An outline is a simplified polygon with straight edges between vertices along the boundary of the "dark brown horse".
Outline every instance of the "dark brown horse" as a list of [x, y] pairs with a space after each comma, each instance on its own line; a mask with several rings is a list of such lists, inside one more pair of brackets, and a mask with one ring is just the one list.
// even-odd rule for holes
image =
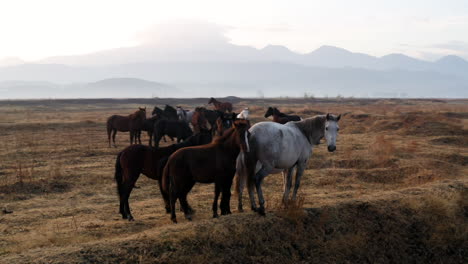
[[146, 108], [141, 108], [140, 106], [139, 110], [127, 116], [114, 115], [110, 116], [107, 120], [107, 132], [108, 136], [109, 148], [111, 145], [111, 131], [112, 133], [112, 140], [115, 147], [115, 138], [117, 131], [126, 132], [130, 132], [130, 144], [133, 144], [134, 139], [136, 144], [137, 138], [141, 145], [141, 140], [140, 136], [142, 127], [144, 122], [146, 118]]
[[226, 112], [232, 112], [233, 107], [231, 103], [227, 102], [221, 102], [216, 100], [215, 98], [211, 97], [208, 103], [209, 104], [213, 103], [215, 109], [219, 111]]
[[248, 152], [249, 148], [247, 140], [249, 136], [247, 124], [242, 120], [234, 122], [234, 127], [225, 132], [223, 136], [216, 139], [211, 143], [207, 145], [180, 149], [170, 156], [163, 173], [163, 190], [169, 194], [171, 210], [171, 220], [176, 223], [175, 204], [178, 198], [186, 218], [191, 220], [192, 211], [187, 201], [187, 195], [190, 191], [196, 182], [205, 183], [215, 183], [215, 195], [213, 203], [213, 217], [217, 217], [218, 199], [220, 192], [222, 192], [222, 197], [220, 206], [222, 215], [230, 214], [230, 198], [231, 194], [230, 190], [235, 172], [236, 164], [236, 159], [241, 149]]
[[123, 218], [126, 219], [133, 220], [128, 201], [131, 192], [140, 175], [143, 174], [152, 179], [157, 180], [165, 203], [166, 210], [169, 214], [169, 197], [161, 190], [161, 181], [160, 181], [163, 169], [170, 155], [180, 148], [207, 144], [211, 142], [212, 138], [210, 131], [203, 131], [195, 135], [180, 144], [174, 144], [166, 147], [154, 148], [142, 145], [132, 145], [126, 148], [117, 155], [115, 170], [115, 177], [120, 203], [120, 207], [119, 208]]
[[300, 121], [301, 119], [299, 116], [295, 115], [289, 115], [282, 113], [275, 107], [269, 107], [267, 111], [264, 116], [266, 118], [270, 117], [268, 116], [273, 116], [273, 121], [277, 123], [284, 124], [290, 121]]
[[195, 109], [192, 118], [191, 123], [193, 127], [194, 133], [198, 133], [198, 132], [203, 129], [206, 130], [212, 129], [210, 128], [212, 127], [208, 128], [208, 123], [205, 114], [206, 109], [203, 107], [198, 107], [196, 108]]

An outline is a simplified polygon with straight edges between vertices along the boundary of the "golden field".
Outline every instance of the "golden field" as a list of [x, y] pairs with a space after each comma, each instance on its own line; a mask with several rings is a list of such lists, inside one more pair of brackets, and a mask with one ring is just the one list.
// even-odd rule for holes
[[[268, 106], [277, 106], [281, 111], [306, 117], [328, 112], [342, 115], [336, 153], [328, 153], [325, 143], [316, 147], [301, 183], [299, 204], [288, 210], [282, 209], [279, 202], [282, 195], [282, 174], [270, 175], [265, 180], [264, 189], [268, 214], [263, 217], [249, 211], [237, 213], [237, 196], [233, 195], [231, 201], [232, 215], [211, 219], [211, 205], [215, 186], [197, 184], [189, 195], [189, 202], [196, 211], [193, 222], [187, 222], [179, 212], [179, 224], [173, 224], [166, 213], [156, 182], [141, 175], [130, 198], [134, 222], [123, 220], [119, 214], [114, 171], [116, 154], [130, 143], [128, 133], [117, 133], [117, 148], [108, 148], [105, 120], [112, 114], [126, 115], [145, 105], [149, 114], [154, 106], [182, 105], [189, 109], [207, 104], [208, 99], [128, 99], [0, 101], [0, 225], [0, 262], [7, 263], [208, 263], [360, 263], [364, 262], [379, 263], [467, 263], [468, 257], [468, 100], [363, 99], [343, 98], [325, 99], [305, 98], [251, 99], [229, 98], [237, 112], [249, 106], [254, 122], [267, 121], [263, 116]], [[249, 208], [248, 195], [244, 191], [244, 208]], [[143, 131], [141, 140], [147, 145], [148, 136]]]

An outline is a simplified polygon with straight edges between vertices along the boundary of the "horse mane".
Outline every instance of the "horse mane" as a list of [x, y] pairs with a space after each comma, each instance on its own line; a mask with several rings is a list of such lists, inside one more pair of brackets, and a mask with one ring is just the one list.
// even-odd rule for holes
[[212, 144], [221, 144], [228, 140], [235, 131], [237, 129], [233, 128], [231, 128], [227, 130], [223, 133], [223, 135], [216, 138], [212, 141]]
[[304, 134], [311, 144], [318, 144], [319, 140], [323, 137], [325, 123], [326, 121], [326, 116], [324, 115], [316, 115], [316, 116], [309, 118], [307, 118], [301, 121], [292, 122], [295, 126], [299, 128], [300, 131]]
[[140, 110], [138, 110], [133, 113], [129, 115], [129, 118], [133, 120], [134, 119], [136, 119], [140, 117], [141, 116], [143, 117], [144, 114], [146, 114], [146, 112], [142, 110], [138, 109]]

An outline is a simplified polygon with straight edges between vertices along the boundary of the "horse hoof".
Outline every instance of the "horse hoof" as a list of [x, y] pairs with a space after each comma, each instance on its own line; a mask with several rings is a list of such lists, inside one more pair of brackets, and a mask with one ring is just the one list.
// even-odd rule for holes
[[170, 208], [165, 208], [166, 212], [166, 214], [172, 213], [171, 212]]
[[242, 212], [240, 213], [244, 212], [243, 208], [238, 208], [238, 212]]
[[258, 215], [265, 216], [265, 209], [263, 208], [259, 208], [257, 212], [260, 214]]
[[171, 218], [171, 219], [173, 223], [177, 224], [177, 219], [175, 218]]
[[190, 215], [188, 215], [184, 217], [189, 221], [192, 221], [192, 216]]
[[131, 221], [135, 221], [133, 217], [131, 215], [129, 218], [128, 216], [128, 221], [133, 222]]
[[253, 212], [257, 212], [257, 208], [255, 207], [251, 207], [251, 209]]
[[220, 216], [217, 214], [213, 214], [213, 218], [218, 218]]

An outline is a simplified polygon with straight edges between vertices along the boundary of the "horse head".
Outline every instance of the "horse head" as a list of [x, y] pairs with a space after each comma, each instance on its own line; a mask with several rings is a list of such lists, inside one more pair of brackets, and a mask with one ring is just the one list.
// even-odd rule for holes
[[274, 111], [272, 107], [268, 107], [268, 108], [264, 116], [266, 118], [267, 118], [272, 115], [273, 115]]
[[153, 108], [152, 114], [153, 116], [156, 115], [161, 116], [163, 114], [163, 110], [159, 108], [156, 106]]
[[336, 140], [338, 133], [339, 129], [338, 122], [341, 118], [341, 114], [337, 116], [327, 113], [325, 123], [325, 129], [324, 134], [327, 144], [329, 153], [330, 152], [332, 152], [336, 150]]
[[215, 98], [211, 97], [208, 103], [208, 104], [215, 103], [217, 102]]

